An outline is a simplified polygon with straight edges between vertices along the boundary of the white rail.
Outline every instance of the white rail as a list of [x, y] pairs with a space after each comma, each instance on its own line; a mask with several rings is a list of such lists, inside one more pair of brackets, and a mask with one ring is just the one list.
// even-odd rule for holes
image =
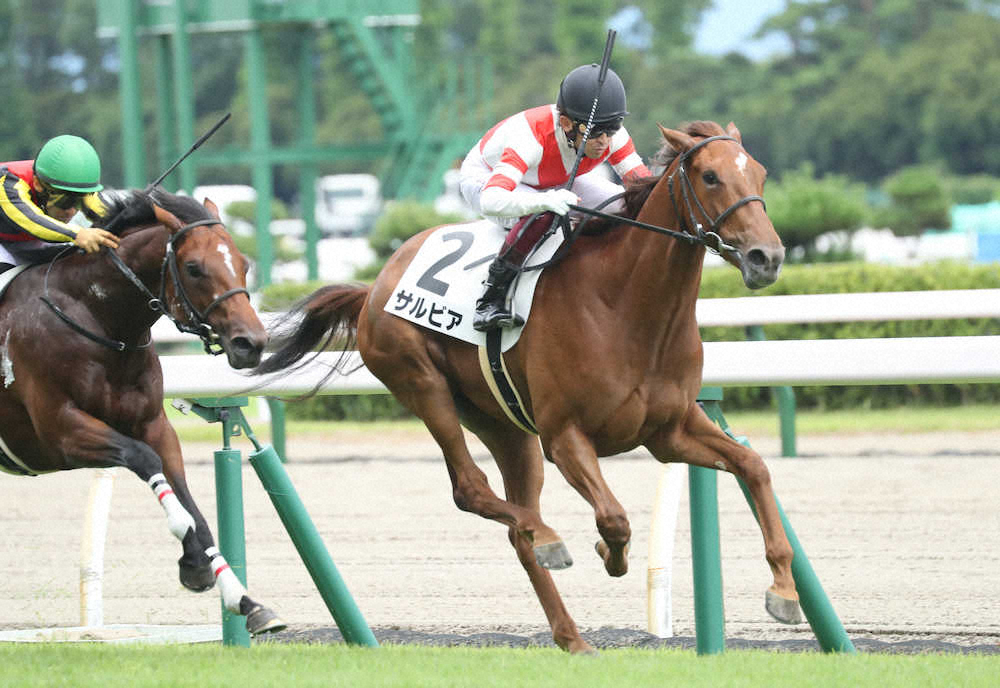
[[[797, 323], [980, 318], [1000, 318], [1000, 289], [955, 290], [771, 296], [701, 299], [696, 304], [696, 316], [700, 326], [737, 326]], [[199, 342], [195, 336], [179, 332], [167, 319], [161, 319], [152, 327], [155, 341], [164, 343]], [[261, 317], [267, 324], [279, 314], [265, 313]]]
[[[703, 384], [717, 386], [820, 385], [866, 385], [916, 383], [970, 383], [1000, 381], [1000, 336], [962, 336], [916, 338], [721, 342], [706, 342]], [[173, 397], [292, 395], [306, 393], [315, 388], [339, 357], [335, 352], [320, 353], [316, 363], [298, 371], [264, 378], [254, 378], [229, 368], [224, 357], [211, 357], [201, 354], [160, 357], [164, 372], [165, 396]], [[320, 394], [376, 393], [386, 392], [384, 385], [365, 368], [361, 367], [345, 376], [336, 376], [319, 390]], [[348, 370], [361, 364], [359, 354], [350, 352]]]
[[796, 323], [879, 321], [934, 319], [1000, 318], [1000, 289], [958, 290], [769, 296], [708, 299], [699, 299], [696, 306], [696, 317], [700, 326], [739, 326]]

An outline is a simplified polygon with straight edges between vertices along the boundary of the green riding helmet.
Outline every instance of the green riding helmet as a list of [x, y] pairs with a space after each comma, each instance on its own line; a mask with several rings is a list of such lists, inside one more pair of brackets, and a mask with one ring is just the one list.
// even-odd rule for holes
[[101, 166], [99, 156], [91, 144], [83, 138], [72, 135], [62, 135], [51, 139], [43, 145], [35, 159], [34, 166], [35, 175], [42, 181], [54, 188], [75, 193], [87, 193], [101, 191], [103, 187], [100, 182]]

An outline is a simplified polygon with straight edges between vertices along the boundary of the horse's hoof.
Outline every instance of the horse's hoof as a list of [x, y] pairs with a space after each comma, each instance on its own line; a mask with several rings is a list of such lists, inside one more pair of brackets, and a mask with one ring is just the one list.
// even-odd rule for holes
[[606, 571], [611, 577], [620, 577], [625, 575], [628, 571], [628, 561], [627, 557], [629, 545], [628, 544], [623, 548], [622, 555], [618, 561], [611, 558], [611, 552], [609, 546], [602, 538], [595, 543], [595, 550], [604, 563]]
[[179, 562], [179, 576], [181, 584], [186, 588], [195, 592], [203, 592], [212, 588], [215, 584], [215, 577], [210, 564], [195, 567]]
[[802, 615], [798, 601], [782, 597], [768, 588], [765, 594], [765, 606], [766, 610], [773, 618], [782, 623], [789, 624], [797, 624], [802, 622]]
[[246, 614], [246, 626], [248, 631], [253, 637], [261, 634], [278, 632], [285, 629], [287, 625], [269, 609], [261, 605], [257, 605], [250, 612]]
[[535, 546], [534, 551], [538, 564], [543, 568], [551, 570], [559, 570], [569, 568], [573, 562], [572, 558], [564, 543], [560, 540], [552, 543]]
[[565, 648], [566, 651], [576, 656], [586, 656], [595, 657], [599, 655], [599, 651], [581, 638], [578, 642], [574, 642]]

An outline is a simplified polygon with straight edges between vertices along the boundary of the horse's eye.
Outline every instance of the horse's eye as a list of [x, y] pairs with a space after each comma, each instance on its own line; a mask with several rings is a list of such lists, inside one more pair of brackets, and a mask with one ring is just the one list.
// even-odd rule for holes
[[702, 177], [704, 182], [709, 185], [715, 185], [719, 183], [719, 179], [715, 172], [710, 170], [703, 173]]
[[205, 276], [205, 274], [198, 263], [194, 261], [189, 261], [185, 263], [185, 268], [189, 276], [193, 278], [200, 278]]

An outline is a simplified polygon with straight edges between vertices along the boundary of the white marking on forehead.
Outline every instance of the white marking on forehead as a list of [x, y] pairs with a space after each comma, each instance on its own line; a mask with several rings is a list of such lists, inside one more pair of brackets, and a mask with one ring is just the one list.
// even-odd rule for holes
[[746, 168], [748, 161], [748, 157], [745, 153], [741, 151], [737, 157], [735, 161], [738, 168], [741, 173], [746, 177]]
[[223, 255], [225, 263], [229, 269], [234, 278], [237, 276], [234, 266], [231, 252], [229, 247], [221, 241], [217, 246], [217, 251]]

